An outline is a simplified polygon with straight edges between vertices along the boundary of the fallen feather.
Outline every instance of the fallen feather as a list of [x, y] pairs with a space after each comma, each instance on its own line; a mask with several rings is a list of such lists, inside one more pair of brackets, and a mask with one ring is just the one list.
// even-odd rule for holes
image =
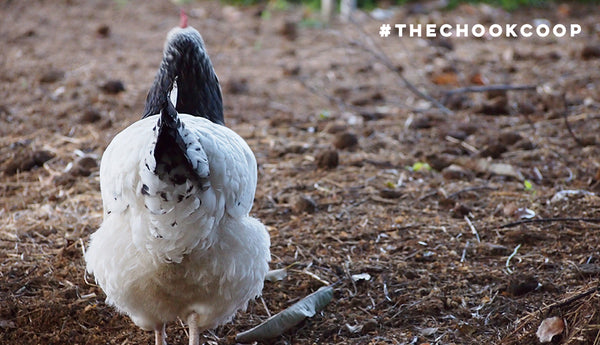
[[268, 339], [276, 337], [298, 324], [307, 317], [311, 317], [324, 308], [333, 298], [333, 288], [330, 286], [324, 286], [319, 289], [288, 308], [269, 318], [259, 325], [249, 330], [237, 334], [235, 340], [239, 342], [246, 343]]
[[519, 208], [515, 211], [514, 215], [520, 219], [530, 219], [534, 218], [536, 214], [535, 211], [531, 210], [527, 208]]
[[537, 337], [538, 337], [540, 342], [544, 343], [545, 342], [551, 342], [553, 337], [562, 333], [565, 328], [565, 324], [563, 319], [555, 316], [556, 317], [547, 318], [543, 320], [538, 329], [536, 333]]
[[368, 281], [372, 278], [371, 277], [368, 273], [362, 273], [360, 274], [355, 274], [351, 276], [352, 281], [357, 282], [355, 281], [364, 280]]
[[566, 199], [570, 196], [583, 195], [591, 195], [591, 196], [595, 195], [595, 193], [584, 190], [562, 190], [558, 192], [551, 198], [550, 203], [554, 203]]
[[521, 246], [521, 244], [517, 245], [511, 255], [507, 258], [506, 263], [506, 268], [509, 273], [510, 274], [512, 274], [514, 272], [510, 267], [510, 262], [512, 258], [516, 255]]
[[356, 333], [360, 332], [360, 331], [362, 327], [361, 325], [356, 325], [354, 326], [347, 323], [346, 322], [345, 326], [347, 330], [351, 333]]

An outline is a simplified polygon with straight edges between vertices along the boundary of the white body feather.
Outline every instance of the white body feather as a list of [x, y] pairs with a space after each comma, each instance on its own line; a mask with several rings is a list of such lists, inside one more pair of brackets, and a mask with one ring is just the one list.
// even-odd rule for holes
[[150, 116], [135, 123], [117, 135], [105, 151], [101, 162], [100, 179], [104, 210], [104, 220], [101, 227], [92, 235], [90, 244], [85, 256], [88, 271], [93, 274], [107, 296], [107, 302], [130, 316], [136, 325], [144, 329], [151, 330], [178, 317], [185, 318], [194, 311], [200, 315], [200, 328], [212, 328], [231, 319], [237, 310], [246, 306], [248, 300], [260, 294], [270, 258], [268, 233], [262, 223], [248, 215], [253, 202], [257, 179], [256, 163], [253, 153], [243, 139], [229, 129], [203, 118], [179, 113], [183, 127], [179, 129], [187, 148], [187, 154], [198, 176], [202, 177], [203, 185], [199, 186], [189, 180], [180, 185], [160, 180], [154, 172], [156, 164], [153, 152], [156, 143], [158, 115]]

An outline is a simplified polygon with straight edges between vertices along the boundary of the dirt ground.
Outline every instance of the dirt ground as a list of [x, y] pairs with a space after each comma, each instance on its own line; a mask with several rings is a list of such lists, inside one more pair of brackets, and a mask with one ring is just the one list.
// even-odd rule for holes
[[[327, 283], [334, 284], [334, 300], [323, 311], [269, 343], [288, 344], [538, 344], [535, 332], [543, 319], [557, 315], [567, 323], [554, 344], [600, 344], [600, 294], [597, 289], [600, 273], [600, 145], [600, 30], [598, 5], [555, 5], [510, 13], [484, 6], [463, 5], [451, 11], [436, 10], [433, 2], [392, 9], [390, 19], [372, 19], [361, 13], [352, 24], [335, 21], [323, 27], [308, 10], [292, 7], [283, 10], [278, 2], [247, 8], [235, 8], [203, 1], [190, 6], [190, 21], [203, 35], [223, 88], [226, 122], [249, 142], [259, 162], [259, 181], [253, 213], [269, 227], [272, 243], [272, 268], [287, 268], [289, 276], [278, 282], [266, 282], [263, 295], [230, 323], [206, 335], [213, 343], [232, 344], [236, 335], [295, 302]], [[98, 167], [102, 152], [114, 135], [140, 117], [146, 94], [160, 60], [165, 34], [178, 23], [178, 9], [169, 1], [18, 1], [0, 0], [0, 343], [7, 344], [151, 344], [154, 338], [104, 303], [104, 294], [84, 272], [83, 247], [102, 220]], [[382, 23], [531, 23], [542, 18], [552, 23], [581, 23], [583, 33], [573, 38], [468, 38], [434, 39], [379, 37], [378, 30]], [[525, 90], [447, 93], [468, 86], [499, 85], [533, 85]], [[402, 78], [448, 106], [452, 114], [443, 112], [409, 90]], [[184, 327], [177, 322], [168, 326], [169, 344], [187, 343]]]

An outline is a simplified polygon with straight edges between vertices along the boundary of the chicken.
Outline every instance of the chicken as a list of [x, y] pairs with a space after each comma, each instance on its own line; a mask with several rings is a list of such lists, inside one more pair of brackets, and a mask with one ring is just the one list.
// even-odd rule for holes
[[[248, 215], [253, 203], [257, 180], [257, 164], [253, 153], [245, 141], [233, 131], [224, 126], [220, 86], [200, 33], [188, 25], [183, 14], [181, 27], [174, 28], [168, 34], [164, 49], [163, 59], [147, 98], [143, 118], [119, 133], [108, 146], [102, 158], [100, 170], [100, 184], [105, 217], [101, 226], [92, 236], [85, 257], [87, 268], [107, 296], [106, 302], [129, 316], [135, 324], [145, 330], [154, 330], [156, 345], [166, 345], [165, 324], [178, 318], [187, 320], [190, 331], [189, 344], [198, 344], [200, 330], [213, 328], [230, 320], [238, 310], [246, 307], [248, 301], [261, 293], [270, 258], [268, 233], [262, 222]], [[176, 95], [170, 93], [176, 84]], [[172, 104], [171, 95], [177, 102]]]

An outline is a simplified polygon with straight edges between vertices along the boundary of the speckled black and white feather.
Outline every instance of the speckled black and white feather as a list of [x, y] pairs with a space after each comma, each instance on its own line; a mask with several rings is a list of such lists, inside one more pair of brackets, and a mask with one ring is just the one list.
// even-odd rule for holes
[[[268, 233], [262, 223], [249, 216], [257, 183], [257, 169], [255, 157], [245, 141], [233, 131], [223, 126], [220, 88], [199, 34], [192, 27], [175, 29], [169, 33], [161, 66], [147, 100], [144, 117], [117, 135], [106, 149], [100, 166], [100, 181], [104, 210], [104, 219], [100, 228], [93, 234], [85, 256], [87, 267], [107, 295], [107, 301], [129, 316], [141, 328], [158, 330], [164, 323], [196, 313], [200, 316], [199, 327], [212, 328], [227, 321], [252, 298], [260, 294], [270, 258]], [[169, 93], [177, 81], [177, 107], [169, 99]], [[184, 108], [192, 114], [182, 113]], [[199, 96], [194, 98], [194, 89]]]

